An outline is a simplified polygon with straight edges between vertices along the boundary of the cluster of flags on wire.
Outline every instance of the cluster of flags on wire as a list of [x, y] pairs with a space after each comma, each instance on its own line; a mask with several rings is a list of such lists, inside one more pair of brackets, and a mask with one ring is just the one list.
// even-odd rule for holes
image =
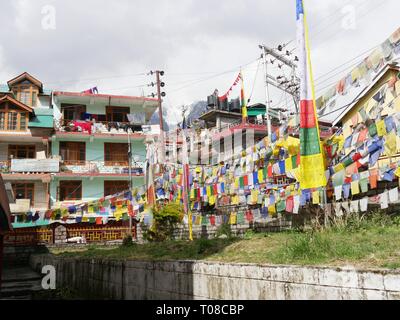
[[240, 81], [241, 85], [241, 95], [240, 93], [242, 112], [242, 116], [243, 122], [246, 122], [248, 117], [247, 108], [247, 101], [245, 97], [244, 88], [244, 83], [242, 71], [240, 71], [231, 87], [229, 89], [223, 96], [218, 97], [219, 101], [223, 101], [227, 99], [228, 99], [230, 94], [233, 90], [239, 83]]
[[[300, 178], [301, 190], [326, 187], [327, 183], [325, 172], [325, 162], [322, 151], [318, 121], [316, 109], [315, 88], [312, 69], [309, 39], [307, 22], [303, 0], [296, 0], [297, 36], [299, 55], [300, 100], [300, 118], [301, 170]], [[244, 91], [244, 84], [242, 72], [240, 71], [234, 82], [225, 95], [218, 98], [221, 100], [227, 99], [234, 88], [241, 82], [241, 98], [242, 116], [243, 122], [246, 122], [248, 116], [247, 109], [247, 104]]]
[[[300, 100], [300, 142], [301, 146], [300, 159], [300, 185], [301, 189], [314, 189], [322, 187], [326, 187], [327, 182], [325, 174], [325, 163], [322, 151], [319, 128], [316, 109], [315, 88], [313, 76], [307, 23], [303, 0], [296, 0], [297, 36], [299, 55]], [[187, 127], [185, 118], [183, 119], [182, 128], [183, 142], [183, 146], [182, 150], [183, 154], [182, 167], [183, 174], [182, 185], [184, 210], [187, 217], [188, 215], [190, 239], [192, 239], [192, 231], [190, 203], [189, 165], [186, 132]], [[238, 84], [241, 83], [241, 102], [243, 122], [247, 120], [248, 116], [247, 109], [247, 104], [244, 91], [244, 81], [241, 69], [234, 82], [225, 95], [219, 97], [219, 101], [224, 101]], [[152, 165], [150, 161], [147, 168], [147, 175], [148, 179], [147, 183], [151, 201], [149, 202], [154, 202], [154, 191], [152, 169]]]

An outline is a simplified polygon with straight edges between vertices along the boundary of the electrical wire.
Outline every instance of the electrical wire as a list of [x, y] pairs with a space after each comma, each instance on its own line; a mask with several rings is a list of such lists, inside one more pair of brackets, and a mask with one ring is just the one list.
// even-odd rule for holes
[[229, 70], [216, 74], [212, 76], [200, 79], [189, 84], [183, 86], [176, 89], [171, 90], [168, 92], [176, 92], [191, 86], [196, 85], [203, 82], [219, 77], [223, 75], [235, 72], [240, 68], [244, 69], [248, 66], [262, 58], [257, 58], [256, 60], [252, 60], [252, 61], [244, 65], [238, 66]]
[[250, 103], [254, 92], [256, 82], [258, 75], [261, 62], [261, 58], [258, 63], [257, 69], [253, 83], [252, 88], [250, 95], [248, 99], [248, 103]]
[[[321, 115], [321, 117], [325, 117], [332, 114], [336, 113], [336, 112], [344, 109], [352, 105], [353, 104], [358, 102], [364, 98], [364, 96], [359, 97], [361, 98], [357, 98], [355, 99], [351, 102], [347, 104], [332, 111], [325, 114]], [[382, 86], [390, 82], [392, 80], [388, 80], [382, 84]], [[396, 99], [393, 99], [389, 101], [389, 104], [395, 100]]]

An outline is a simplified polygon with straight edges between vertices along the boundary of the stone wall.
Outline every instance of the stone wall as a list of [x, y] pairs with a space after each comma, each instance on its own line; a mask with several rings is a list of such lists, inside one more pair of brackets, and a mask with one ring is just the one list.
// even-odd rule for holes
[[[256, 232], [280, 232], [286, 230], [290, 230], [292, 226], [292, 222], [286, 218], [282, 218], [278, 219], [271, 219], [270, 221], [262, 220], [256, 221], [253, 223], [247, 223], [240, 225], [231, 225], [230, 227], [232, 235], [236, 237], [242, 237], [247, 231], [252, 230]], [[218, 230], [220, 226], [199, 226], [193, 225], [192, 233], [194, 239], [204, 238], [211, 239], [216, 238]], [[175, 240], [188, 240], [189, 236], [189, 229], [187, 225], [180, 224], [175, 228], [173, 236]], [[143, 234], [146, 230], [145, 226], [139, 224], [137, 227], [137, 241], [141, 244], [143, 241]]]
[[66, 286], [76, 289], [83, 294], [93, 298], [154, 300], [161, 299], [177, 300], [182, 299], [261, 300], [389, 300], [400, 299], [400, 272], [386, 270], [374, 271], [339, 268], [331, 268], [234, 264], [186, 261], [164, 262], [116, 261], [91, 259], [61, 258], [50, 255], [32, 255], [30, 262], [32, 267], [40, 272], [42, 265], [52, 265], [56, 267], [58, 287]]

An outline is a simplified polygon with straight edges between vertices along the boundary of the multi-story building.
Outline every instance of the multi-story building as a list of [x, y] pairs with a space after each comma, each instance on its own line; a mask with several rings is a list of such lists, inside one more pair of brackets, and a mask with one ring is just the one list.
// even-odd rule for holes
[[49, 195], [49, 189], [52, 173], [58, 172], [59, 161], [50, 158], [50, 149], [49, 138], [53, 130], [53, 111], [51, 107], [51, 91], [45, 90], [42, 83], [26, 72], [8, 81], [6, 85], [0, 85], [0, 169], [5, 183], [11, 185], [17, 203], [11, 204], [11, 212], [16, 213], [48, 209], [50, 200]]
[[157, 100], [140, 97], [107, 95], [101, 94], [62, 92], [53, 92], [53, 100], [55, 131], [51, 138], [51, 151], [53, 156], [58, 156], [60, 161], [60, 171], [52, 176], [50, 192], [52, 206], [57, 206], [61, 203], [74, 203], [84, 201], [89, 201], [128, 190], [130, 178], [128, 148], [130, 140], [132, 156], [131, 171], [133, 187], [139, 187], [144, 185], [144, 164], [146, 157], [146, 147], [145, 140], [147, 135], [143, 132], [142, 126], [148, 122], [157, 108]]

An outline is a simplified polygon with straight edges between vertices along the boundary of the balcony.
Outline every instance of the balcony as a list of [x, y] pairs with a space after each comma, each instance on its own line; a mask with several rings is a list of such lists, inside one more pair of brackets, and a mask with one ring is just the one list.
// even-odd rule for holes
[[11, 163], [10, 172], [15, 173], [56, 173], [60, 171], [59, 164], [59, 159], [14, 159], [10, 161]]
[[[59, 176], [72, 176], [77, 175], [100, 176], [129, 176], [129, 167], [128, 162], [122, 161], [92, 161], [70, 160], [61, 160], [60, 168], [60, 172]], [[144, 162], [132, 162], [131, 171], [133, 176], [143, 176], [144, 172]]]
[[56, 121], [55, 127], [56, 133], [59, 136], [64, 134], [87, 135], [100, 135], [116, 135], [125, 136], [129, 133], [134, 136], [143, 136], [144, 134], [142, 127], [142, 125], [135, 124], [135, 125], [125, 122], [121, 122], [93, 121], [65, 120], [60, 122], [62, 123]]

